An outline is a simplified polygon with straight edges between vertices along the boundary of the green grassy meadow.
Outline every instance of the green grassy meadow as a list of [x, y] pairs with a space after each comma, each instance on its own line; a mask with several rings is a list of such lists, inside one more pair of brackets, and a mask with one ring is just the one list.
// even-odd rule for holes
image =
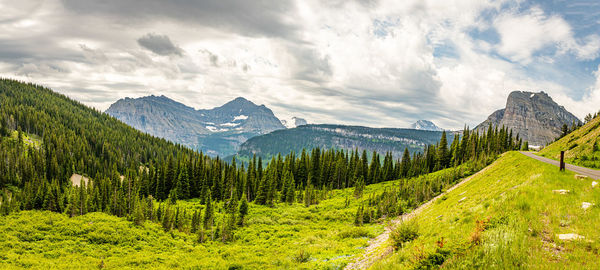
[[[372, 269], [424, 269], [441, 265], [445, 268], [454, 269], [600, 269], [600, 230], [600, 208], [593, 206], [586, 210], [582, 209], [582, 202], [600, 203], [600, 188], [592, 189], [592, 179], [576, 180], [572, 172], [559, 172], [556, 167], [527, 157], [517, 152], [508, 152], [484, 172], [474, 177], [468, 182], [445, 195], [414, 218], [411, 223], [417, 228], [418, 238], [407, 243], [390, 257], [373, 266]], [[557, 235], [574, 233], [586, 238], [570, 241], [560, 240]], [[559, 189], [571, 190], [565, 195], [552, 192]]]

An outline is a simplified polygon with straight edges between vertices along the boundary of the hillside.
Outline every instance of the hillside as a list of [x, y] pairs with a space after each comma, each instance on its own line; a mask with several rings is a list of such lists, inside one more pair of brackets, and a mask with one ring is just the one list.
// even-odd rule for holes
[[279, 129], [285, 128], [284, 126], [271, 110], [263, 105], [257, 105], [241, 97], [235, 99], [219, 107], [208, 109], [197, 110], [163, 96], [149, 96], [134, 99], [128, 98], [119, 100], [110, 106], [106, 113], [143, 132], [201, 151], [212, 156], [226, 156], [234, 154], [241, 143], [252, 137]]
[[[407, 242], [392, 256], [376, 264], [372, 269], [406, 269], [442, 265], [446, 268], [475, 269], [547, 268], [558, 269], [597, 269], [600, 265], [598, 258], [600, 233], [597, 229], [600, 224], [600, 208], [593, 206], [586, 210], [582, 209], [583, 202], [599, 204], [600, 189], [592, 187], [592, 179], [577, 180], [571, 172], [560, 173], [555, 166], [536, 161], [517, 152], [511, 152], [504, 155], [485, 171], [442, 197], [417, 215], [408, 224], [413, 224], [418, 235], [416, 239]], [[585, 240], [561, 240], [558, 235], [572, 233], [583, 236]], [[564, 195], [552, 191], [561, 189], [570, 190]]]
[[567, 135], [556, 142], [542, 149], [539, 154], [545, 157], [558, 160], [560, 157], [560, 152], [565, 150], [565, 158], [568, 163], [591, 168], [600, 168], [600, 117], [596, 117], [588, 123]]
[[[378, 128], [372, 128], [356, 126], [330, 125], [305, 125], [296, 128], [276, 131], [252, 138], [241, 145], [238, 155], [244, 157], [250, 157], [254, 154], [267, 159], [280, 153], [287, 154], [293, 151], [298, 154], [304, 149], [310, 150], [314, 148], [329, 149], [342, 149], [351, 150], [358, 149], [360, 153], [364, 150], [370, 153], [374, 151], [381, 153], [392, 152], [394, 159], [401, 158], [405, 147], [411, 153], [422, 152], [426, 145], [438, 143], [443, 132], [408, 129]], [[448, 134], [449, 143], [452, 143], [453, 136]]]
[[491, 114], [485, 121], [478, 125], [475, 129], [482, 132], [487, 130], [490, 125], [496, 127], [505, 127], [512, 130], [515, 135], [518, 134], [523, 141], [528, 141], [531, 146], [542, 146], [550, 144], [562, 133], [561, 129], [564, 124], [570, 127], [574, 123], [580, 123], [579, 119], [555, 102], [544, 92], [539, 93], [519, 91], [513, 91], [508, 96], [505, 108], [499, 110]]

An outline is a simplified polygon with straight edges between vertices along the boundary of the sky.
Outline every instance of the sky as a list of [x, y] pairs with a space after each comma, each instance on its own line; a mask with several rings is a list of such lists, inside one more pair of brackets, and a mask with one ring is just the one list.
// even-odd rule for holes
[[494, 111], [504, 107], [509, 93], [516, 90], [548, 93], [554, 100], [582, 119], [586, 114], [600, 110], [600, 3], [596, 0], [495, 1], [479, 0], [261, 0], [257, 1], [237, 0], [106, 0], [0, 0], [0, 76], [44, 85], [102, 111], [120, 98], [164, 95], [198, 109], [213, 108], [239, 96], [270, 107], [279, 118], [302, 117], [313, 123], [331, 123], [380, 127], [407, 127], [418, 119], [428, 119], [447, 129], [461, 129], [465, 125], [474, 127]]

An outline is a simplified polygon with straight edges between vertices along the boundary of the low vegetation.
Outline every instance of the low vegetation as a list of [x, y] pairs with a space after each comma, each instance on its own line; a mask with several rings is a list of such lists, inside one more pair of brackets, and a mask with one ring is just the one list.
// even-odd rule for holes
[[597, 115], [596, 117], [586, 116], [587, 123], [583, 126], [566, 135], [559, 140], [540, 151], [540, 155], [546, 157], [557, 160], [560, 158], [560, 152], [565, 150], [565, 158], [568, 163], [591, 168], [600, 168], [600, 116]]
[[[600, 265], [600, 233], [597, 229], [600, 224], [600, 209], [595, 206], [582, 210], [582, 203], [587, 202], [598, 205], [600, 196], [600, 189], [591, 187], [592, 179], [575, 179], [572, 172], [561, 172], [554, 166], [537, 161], [516, 152], [508, 152], [485, 171], [445, 195], [413, 218], [412, 222], [419, 225], [416, 230], [417, 238], [411, 241], [405, 241], [394, 255], [374, 265], [372, 269], [415, 269], [441, 266], [451, 269], [513, 269], [518, 268], [543, 269], [598, 269]], [[575, 234], [578, 240], [561, 240], [560, 234]], [[552, 191], [561, 189], [570, 190], [565, 195]], [[389, 245], [398, 245], [391, 241]]]

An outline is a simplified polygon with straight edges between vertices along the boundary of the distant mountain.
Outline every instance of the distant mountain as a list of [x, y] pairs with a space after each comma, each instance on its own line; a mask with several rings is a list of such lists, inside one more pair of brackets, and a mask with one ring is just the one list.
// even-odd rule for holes
[[306, 125], [308, 124], [306, 120], [302, 118], [294, 117], [290, 118], [292, 119], [285, 119], [281, 120], [282, 125], [283, 125], [287, 128], [294, 128], [302, 125]]
[[505, 108], [498, 110], [493, 113], [483, 122], [474, 129], [481, 131], [487, 130], [490, 125], [500, 127], [504, 126], [510, 129], [524, 140], [529, 142], [529, 145], [535, 145], [539, 146], [546, 145], [554, 141], [561, 133], [561, 127], [565, 124], [570, 127], [573, 123], [580, 123], [580, 120], [562, 106], [553, 101], [551, 97], [544, 92], [537, 93], [531, 92], [515, 91], [509, 94]]
[[422, 130], [437, 131], [443, 131], [443, 129], [439, 127], [432, 122], [428, 120], [419, 120], [414, 123], [411, 126], [412, 129]]
[[[264, 158], [269, 158], [280, 153], [285, 155], [293, 151], [298, 154], [304, 149], [310, 150], [316, 147], [326, 150], [334, 148], [350, 150], [357, 149], [361, 151], [366, 149], [370, 154], [373, 150], [381, 153], [392, 152], [395, 158], [400, 158], [407, 147], [411, 153], [422, 151], [426, 145], [438, 143], [441, 137], [442, 132], [410, 129], [382, 128], [373, 128], [357, 126], [329, 125], [317, 125], [309, 124], [290, 129], [280, 130], [252, 138], [241, 145], [238, 153], [239, 157], [251, 157], [254, 153]], [[447, 139], [451, 142], [453, 137], [449, 134]]]
[[249, 138], [276, 130], [285, 128], [271, 110], [263, 105], [257, 105], [241, 97], [235, 99], [219, 107], [206, 110], [197, 110], [163, 96], [149, 96], [135, 99], [129, 98], [122, 99], [111, 105], [106, 113], [141, 131], [202, 151], [211, 156], [228, 156], [236, 153], [240, 144], [244, 142]]

